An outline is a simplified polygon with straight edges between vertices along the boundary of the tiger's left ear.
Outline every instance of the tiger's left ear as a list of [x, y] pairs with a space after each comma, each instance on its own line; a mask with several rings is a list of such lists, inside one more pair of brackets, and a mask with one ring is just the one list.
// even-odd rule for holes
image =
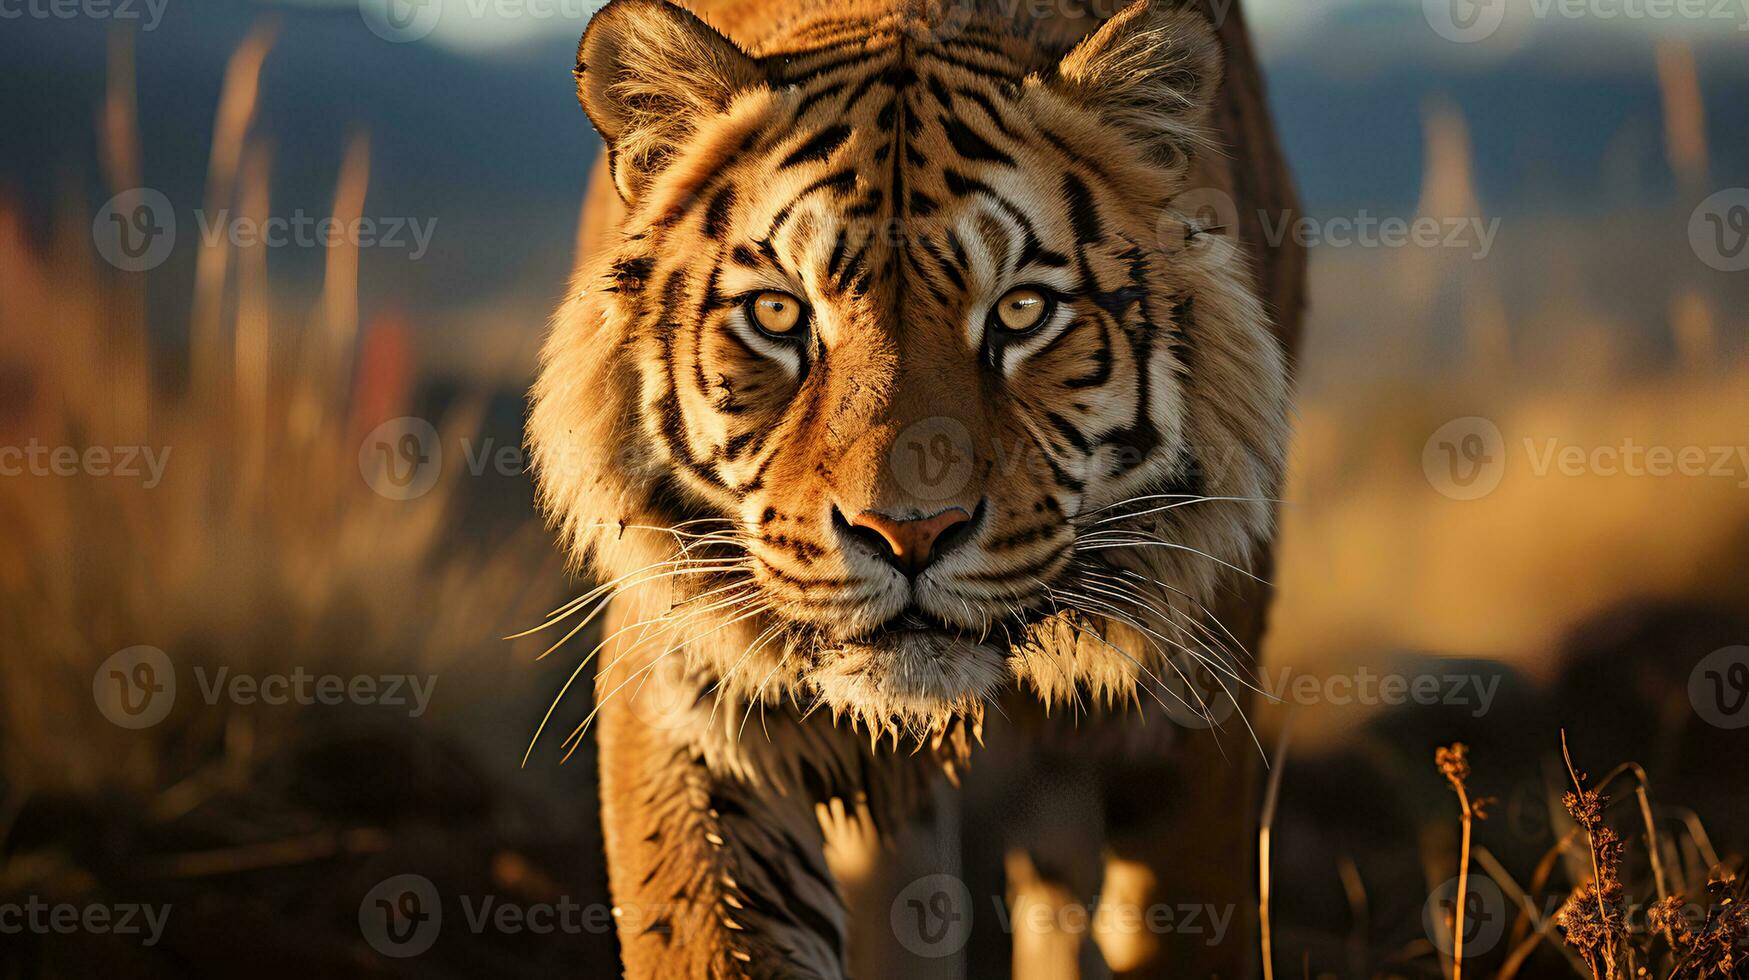
[[1171, 168], [1184, 164], [1206, 140], [1204, 129], [1223, 79], [1220, 41], [1205, 15], [1169, 0], [1137, 0], [1079, 43], [1058, 65], [1055, 87], [1088, 105], [1109, 123], [1123, 130], [1158, 162]]
[[665, 0], [613, 0], [592, 17], [580, 44], [574, 73], [579, 101], [609, 148], [614, 181], [625, 201], [634, 202], [704, 121], [727, 109], [736, 93], [763, 83], [762, 73], [753, 59], [697, 16]]

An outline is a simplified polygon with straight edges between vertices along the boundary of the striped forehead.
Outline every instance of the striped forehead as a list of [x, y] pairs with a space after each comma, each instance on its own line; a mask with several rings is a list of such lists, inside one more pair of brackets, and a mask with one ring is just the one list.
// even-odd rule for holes
[[1041, 189], [1057, 190], [1056, 169], [1047, 178], [1036, 165], [1050, 144], [1028, 138], [1030, 127], [1016, 101], [1027, 70], [992, 38], [973, 31], [938, 41], [885, 36], [864, 26], [860, 41], [764, 58], [787, 108], [774, 116], [744, 163], [750, 180], [716, 189], [705, 210], [706, 233], [719, 238], [732, 206], [741, 206], [735, 236], [754, 245], [736, 255], [750, 266], [768, 262], [809, 279], [807, 285], [840, 292], [910, 268], [942, 302], [966, 286], [964, 278], [973, 260], [1014, 269], [1033, 262], [1062, 266], [1062, 253], [1045, 244], [1067, 231], [1056, 201], [1039, 201]]

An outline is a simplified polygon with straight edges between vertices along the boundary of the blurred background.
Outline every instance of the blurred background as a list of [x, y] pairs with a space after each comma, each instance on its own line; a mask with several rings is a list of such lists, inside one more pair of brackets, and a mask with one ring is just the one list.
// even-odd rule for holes
[[[415, 872], [445, 895], [491, 896], [518, 909], [605, 902], [590, 743], [528, 742], [589, 642], [544, 654], [558, 635], [509, 639], [588, 586], [567, 574], [535, 516], [520, 447], [523, 399], [545, 323], [577, 258], [577, 212], [599, 144], [576, 104], [570, 72], [586, 0], [450, 0], [421, 4], [159, 0], [0, 0], [0, 855], [0, 907], [29, 900], [173, 908], [154, 943], [109, 928], [0, 934], [0, 976], [214, 974], [606, 975], [616, 971], [606, 921], [553, 930], [477, 925], [453, 902], [441, 940], [417, 959], [360, 915], [384, 882]], [[1628, 862], [1646, 892], [1701, 891], [1709, 869], [1749, 846], [1749, 149], [1749, 1], [1251, 0], [1245, 4], [1305, 213], [1265, 219], [1311, 246], [1311, 296], [1271, 628], [1256, 679], [1274, 699], [1253, 714], [1267, 746], [1293, 717], [1275, 817], [1275, 963], [1303, 976], [1437, 976], [1448, 969], [1426, 912], [1455, 868], [1456, 800], [1431, 762], [1436, 744], [1470, 743], [1474, 791], [1500, 801], [1477, 831], [1511, 936], [1470, 945], [1486, 975], [1583, 976], [1545, 916], [1511, 914], [1575, 884], [1538, 863], [1570, 838], [1560, 731], [1584, 770], [1637, 762], [1610, 809], [1646, 851]], [[582, 684], [558, 703], [553, 731], [569, 730], [590, 708]], [[323, 699], [321, 678], [371, 679], [374, 694]], [[268, 703], [263, 678], [287, 678], [290, 703]], [[1381, 678], [1447, 691], [1418, 701]], [[325, 238], [325, 218], [356, 233]]]

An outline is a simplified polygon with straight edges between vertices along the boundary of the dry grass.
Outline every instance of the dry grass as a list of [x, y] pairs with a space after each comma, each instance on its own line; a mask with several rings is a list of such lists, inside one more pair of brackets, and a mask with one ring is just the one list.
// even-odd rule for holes
[[[84, 221], [67, 220], [50, 243], [28, 242], [16, 212], [0, 203], [0, 445], [135, 446], [170, 452], [163, 482], [30, 476], [0, 480], [0, 895], [39, 890], [68, 895], [173, 894], [197, 909], [204, 896], [267, 896], [243, 921], [266, 928], [315, 894], [318, 914], [240, 949], [207, 932], [182, 941], [181, 952], [239, 965], [309, 947], [309, 964], [334, 973], [367, 972], [348, 905], [415, 836], [419, 869], [471, 862], [476, 888], [512, 891], [529, 881], [595, 882], [599, 868], [555, 870], [508, 845], [501, 824], [560, 846], [578, 821], [532, 818], [473, 784], [478, 774], [447, 753], [414, 774], [379, 771], [380, 757], [343, 753], [325, 778], [359, 795], [385, 780], [409, 782], [420, 801], [397, 821], [343, 817], [284, 792], [317, 730], [340, 727], [338, 716], [181, 703], [168, 721], [146, 732], [120, 730], [92, 709], [92, 671], [111, 653], [143, 642], [166, 650], [180, 666], [439, 675], [439, 709], [417, 737], [440, 738], [449, 692], [471, 703], [508, 699], [535, 683], [504, 667], [510, 650], [495, 638], [539, 621], [560, 579], [544, 534], [530, 521], [495, 541], [468, 534], [458, 508], [469, 490], [458, 467], [426, 497], [398, 502], [373, 493], [358, 469], [360, 441], [380, 421], [410, 412], [417, 385], [410, 332], [389, 320], [360, 325], [356, 250], [331, 250], [321, 294], [299, 311], [272, 306], [265, 253], [216, 245], [201, 250], [187, 337], [148, 339], [140, 284], [94, 261]], [[1742, 603], [1749, 594], [1749, 493], [1727, 479], [1531, 475], [1521, 440], [1683, 446], [1741, 444], [1749, 408], [1749, 365], [1728, 363], [1715, 312], [1725, 301], [1691, 282], [1669, 287], [1674, 364], [1623, 369], [1633, 354], [1598, 341], [1600, 319], [1569, 309], [1563, 281], [1508, 316], [1503, 289], [1414, 253], [1326, 278], [1362, 294], [1376, 282], [1397, 284], [1365, 299], [1377, 319], [1418, 324], [1445, 285], [1464, 285], [1464, 354], [1427, 383], [1341, 386], [1312, 333], [1314, 384], [1299, 424], [1268, 662], [1334, 673], [1404, 648], [1499, 658], [1545, 673], [1556, 665], [1541, 657], [1574, 622], [1630, 597], [1665, 596]], [[1471, 780], [1486, 788], [1490, 761], [1452, 755], [1439, 768], [1459, 797], [1459, 895], [1485, 874], [1521, 911], [1487, 967], [1498, 980], [1538, 974], [1702, 980], [1743, 974], [1744, 885], [1724, 872], [1699, 819], [1656, 808], [1637, 765], [1589, 782], [1574, 768], [1568, 823], [1519, 883], [1481, 829], [1472, 854]], [[209, 206], [267, 213], [271, 158], [252, 137], [256, 88], [272, 37], [249, 39], [227, 72], [213, 151]], [[1505, 433], [1515, 466], [1486, 500], [1451, 501], [1429, 485], [1420, 461], [1426, 438], [1449, 418], [1487, 415]], [[1428, 213], [1478, 211], [1461, 122], [1442, 108], [1431, 117]], [[127, 47], [121, 43], [100, 123], [105, 173], [115, 189], [142, 183]], [[1665, 56], [1673, 165], [1691, 182], [1705, 158], [1690, 62]], [[1270, 877], [1270, 867], [1300, 845], [1272, 818], [1283, 787], [1279, 749], [1260, 846], [1262, 923], [1299, 882]], [[343, 220], [363, 213], [369, 189], [369, 141], [347, 146], [333, 213]], [[1465, 923], [1453, 962], [1419, 945], [1377, 975], [1461, 975]], [[1345, 855], [1341, 879], [1358, 924], [1384, 902]], [[1350, 712], [1300, 715], [1307, 742], [1350, 736], [1359, 722]], [[1641, 835], [1625, 836], [1603, 790], [1631, 775]], [[478, 404], [457, 403], [439, 421], [447, 447], [478, 426]], [[1614, 909], [1644, 895], [1657, 917], [1652, 930], [1623, 928]], [[1263, 938], [1269, 976], [1275, 954], [1300, 962], [1296, 940], [1280, 930]], [[511, 761], [538, 717], [503, 740]], [[612, 955], [607, 939], [570, 967]], [[1691, 902], [1707, 903], [1699, 921], [1678, 914]]]
[[[7, 445], [139, 448], [163, 461], [162, 480], [29, 474], [0, 481], [0, 525], [13, 545], [0, 556], [0, 647], [26, 653], [0, 659], [0, 751], [13, 786], [88, 791], [100, 785], [161, 786], [175, 757], [163, 740], [220, 735], [232, 751], [259, 745], [264, 732], [238, 733], [222, 712], [204, 712], [149, 738], [115, 729], [89, 710], [91, 673], [109, 653], [138, 643], [161, 647], [173, 656], [262, 672], [340, 663], [377, 672], [458, 670], [492, 678], [491, 661], [507, 653], [494, 639], [537, 616], [556, 582], [544, 535], [531, 526], [500, 541], [469, 541], [457, 509], [468, 471], [452, 464], [432, 492], [410, 501], [391, 500], [373, 491], [360, 470], [359, 448], [374, 425], [415, 410], [409, 335], [388, 321], [366, 338], [354, 368], [357, 250], [342, 244], [331, 251], [328, 285], [311, 310], [275, 316], [266, 299], [265, 248], [203, 247], [196, 311], [230, 311], [218, 323], [196, 323], [189, 349], [206, 355], [181, 365], [154, 363], [153, 356], [180, 346], [149, 344], [136, 280], [103, 271], [69, 222], [45, 250], [26, 240], [19, 216], [0, 204], [0, 356], [18, 387], [0, 424]], [[255, 38], [238, 51], [221, 105], [219, 139], [244, 144], [265, 38]], [[214, 163], [241, 160], [239, 185], [216, 181], [213, 203], [262, 213], [267, 206], [266, 160], [259, 150], [217, 147]], [[336, 206], [341, 217], [362, 207], [369, 159], [360, 142], [349, 152]], [[452, 407], [438, 423], [448, 447], [477, 432], [479, 399]]]
[[[372, 864], [412, 852], [422, 870], [458, 865], [479, 890], [513, 894], [520, 884], [499, 874], [533, 820], [501, 779], [482, 776], [513, 765], [519, 730], [503, 736], [503, 767], [480, 764], [481, 738], [458, 736], [487, 703], [512, 703], [541, 681], [509, 663], [529, 653], [500, 639], [553, 606], [564, 578], [532, 510], [499, 526], [473, 526], [468, 470], [452, 462], [429, 494], [403, 501], [374, 492], [359, 461], [366, 434], [382, 421], [416, 412], [415, 337], [391, 318], [359, 330], [356, 250], [342, 244], [329, 252], [324, 290], [303, 310], [276, 309], [269, 301], [266, 249], [203, 245], [187, 336], [149, 338], [139, 277], [115, 273], [93, 255], [85, 221], [68, 218], [49, 243], [29, 240], [18, 212], [0, 200], [0, 444], [149, 453], [162, 463], [161, 484], [148, 477], [26, 474], [0, 479], [0, 737], [0, 902], [34, 894], [80, 902], [149, 896], [177, 907], [165, 944], [153, 952], [101, 939], [0, 945], [0, 975], [158, 974], [191, 961], [275, 973], [362, 973], [358, 929], [332, 927], [383, 872]], [[431, 711], [415, 721], [382, 705], [265, 705], [206, 700], [194, 670], [265, 676], [304, 671], [347, 678], [404, 675], [434, 684]], [[256, 80], [271, 38], [257, 34], [234, 57], [221, 103], [208, 205], [259, 216], [269, 213], [269, 154], [251, 138]], [[175, 666], [178, 691], [171, 715], [147, 730], [111, 725], [92, 700], [95, 671], [114, 652], [141, 644], [163, 649]], [[131, 84], [113, 80], [101, 129], [110, 179], [130, 188], [139, 179]], [[369, 153], [362, 138], [347, 151], [334, 213], [357, 215], [368, 193]], [[480, 428], [484, 390], [434, 418], [447, 451]], [[595, 845], [585, 840], [554, 876], [590, 878]], [[546, 834], [555, 845], [577, 841], [578, 825]], [[311, 880], [327, 882], [322, 901], [308, 899]], [[116, 47], [117, 65], [132, 63], [125, 44]], [[429, 825], [451, 827], [434, 842]]]
[[[1313, 254], [1313, 299], [1276, 582], [1278, 591], [1264, 662], [1308, 670], [1350, 670], [1398, 649], [1502, 660], [1545, 679], [1556, 666], [1546, 655], [1571, 625], [1630, 599], [1681, 597], [1731, 606], [1749, 604], [1749, 440], [1749, 353], [1740, 324], [1719, 312], [1743, 307], [1743, 280], [1709, 273], [1679, 236], [1706, 180], [1706, 140], [1692, 58], [1678, 45], [1659, 52], [1667, 156], [1685, 197], [1670, 205], [1644, 201], [1596, 221], [1524, 215], [1510, 218], [1487, 262], [1462, 249], [1324, 250]], [[1504, 475], [1497, 489], [1478, 500], [1456, 500], [1441, 494], [1423, 468], [1423, 450], [1441, 425], [1468, 416], [1488, 419], [1504, 437]], [[1469, 137], [1454, 107], [1429, 107], [1422, 215], [1447, 219], [1487, 214], [1473, 184]], [[1727, 454], [1720, 475], [1633, 476], [1588, 466], [1575, 476], [1541, 466], [1549, 447], [1587, 452], [1626, 445], [1706, 452], [1709, 468]], [[1313, 745], [1352, 729], [1357, 719], [1315, 714], [1303, 720], [1302, 735]]]

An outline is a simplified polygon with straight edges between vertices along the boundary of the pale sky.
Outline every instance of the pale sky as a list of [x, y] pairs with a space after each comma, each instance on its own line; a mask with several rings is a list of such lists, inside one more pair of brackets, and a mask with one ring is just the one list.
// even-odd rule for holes
[[[1408, 34], [1385, 48], [1412, 59], [1425, 41], [1438, 56], [1483, 57], [1527, 41], [1530, 35], [1556, 31], [1617, 34], [1632, 32], [1705, 34], [1749, 40], [1749, 0], [1688, 0], [1687, 4], [1662, 0], [1236, 0], [1241, 2], [1265, 56], [1292, 49], [1315, 36], [1322, 21], [1370, 14]], [[604, 0], [293, 0], [326, 5], [359, 6], [365, 20], [381, 32], [430, 42], [465, 53], [484, 56], [514, 52], [521, 43], [551, 37], [575, 38]], [[1504, 3], [1504, 25], [1483, 44], [1443, 44], [1432, 30], [1416, 29], [1443, 15], [1449, 17], [1452, 4], [1470, 12]], [[1647, 11], [1706, 10], [1706, 16], [1649, 15]], [[392, 9], [397, 17], [386, 21], [383, 11]]]

